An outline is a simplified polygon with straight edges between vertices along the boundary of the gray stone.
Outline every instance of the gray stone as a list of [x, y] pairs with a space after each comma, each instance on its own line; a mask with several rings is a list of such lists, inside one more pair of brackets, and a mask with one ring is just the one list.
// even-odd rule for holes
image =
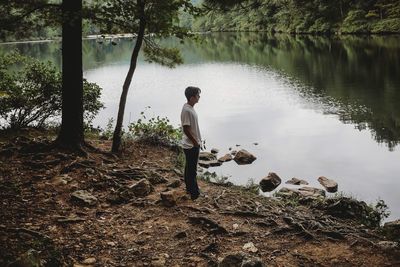
[[319, 183], [324, 187], [327, 191], [332, 193], [337, 192], [338, 188], [338, 184], [334, 180], [326, 178], [327, 177], [322, 176], [318, 178]]
[[323, 198], [325, 197], [325, 191], [321, 189], [310, 187], [304, 187], [297, 189], [295, 189], [283, 187], [284, 188], [281, 188], [277, 194], [278, 196], [285, 197], [291, 197], [293, 196], [303, 198], [308, 198], [312, 199]]
[[286, 181], [286, 184], [299, 185], [308, 185], [308, 182], [304, 180], [293, 177], [294, 178], [289, 179], [291, 180]]
[[216, 154], [218, 154], [219, 153], [219, 149], [215, 148], [212, 148], [211, 151], [211, 153]]
[[210, 166], [210, 161], [199, 160], [198, 163], [198, 165], [204, 168], [209, 168]]
[[227, 162], [232, 160], [233, 159], [231, 154], [227, 154], [222, 157], [218, 159], [218, 161], [223, 162]]
[[279, 186], [281, 182], [281, 180], [279, 176], [275, 173], [274, 172], [270, 172], [267, 177], [262, 178], [259, 184], [262, 191], [265, 192], [269, 192], [273, 190]]
[[80, 190], [76, 191], [71, 194], [71, 198], [78, 201], [82, 202], [88, 205], [92, 206], [97, 204], [98, 199], [89, 192], [85, 190]]
[[217, 160], [211, 160], [213, 161], [209, 161], [210, 168], [211, 167], [215, 167], [223, 165], [222, 164], [222, 162]]
[[307, 197], [317, 197], [315, 198], [321, 197], [325, 197], [325, 191], [322, 189], [311, 187], [302, 187], [298, 189], [298, 190], [302, 196]]
[[209, 161], [214, 160], [218, 159], [217, 158], [215, 154], [208, 152], [200, 152], [199, 155], [199, 160]]
[[226, 256], [219, 262], [218, 267], [262, 267], [264, 266], [262, 262], [259, 258], [251, 256], [242, 252], [239, 252], [234, 254], [230, 254]]
[[132, 193], [134, 196], [139, 197], [143, 197], [148, 195], [153, 191], [153, 187], [151, 183], [146, 179], [142, 179], [137, 182], [129, 186], [128, 188], [131, 194]]
[[238, 164], [241, 165], [247, 164], [251, 164], [255, 159], [256, 161], [256, 157], [249, 152], [243, 149], [239, 151], [238, 151], [235, 156], [233, 160]]

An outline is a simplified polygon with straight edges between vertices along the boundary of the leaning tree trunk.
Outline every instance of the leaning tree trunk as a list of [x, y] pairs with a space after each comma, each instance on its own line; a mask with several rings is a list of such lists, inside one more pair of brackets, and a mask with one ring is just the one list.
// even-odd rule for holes
[[82, 0], [63, 0], [62, 5], [62, 119], [61, 128], [56, 143], [62, 146], [74, 149], [80, 148], [84, 141], [83, 112], [83, 82], [82, 59]]
[[138, 55], [141, 48], [144, 37], [145, 29], [146, 25], [144, 15], [144, 6], [142, 2], [138, 1], [139, 6], [141, 15], [139, 23], [139, 26], [137, 38], [134, 49], [131, 56], [130, 66], [124, 83], [119, 105], [118, 115], [115, 130], [113, 135], [112, 152], [116, 153], [119, 151], [121, 142], [121, 135], [125, 108], [128, 91], [132, 80], [132, 78], [136, 68]]

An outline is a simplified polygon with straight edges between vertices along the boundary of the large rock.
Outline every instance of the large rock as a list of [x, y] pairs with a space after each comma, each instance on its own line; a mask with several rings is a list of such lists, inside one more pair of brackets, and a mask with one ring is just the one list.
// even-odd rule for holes
[[281, 180], [279, 176], [275, 173], [274, 172], [270, 172], [267, 177], [262, 178], [262, 179], [259, 184], [262, 191], [265, 192], [269, 192], [273, 190], [279, 186], [281, 182]]
[[91, 206], [96, 205], [98, 200], [96, 200], [98, 199], [89, 192], [85, 190], [79, 190], [77, 191], [76, 191], [71, 194], [71, 199], [84, 203]]
[[132, 193], [134, 196], [139, 197], [143, 197], [148, 195], [153, 191], [153, 187], [151, 183], [146, 179], [142, 179], [137, 182], [129, 186], [128, 188], [131, 194]]
[[215, 167], [223, 165], [222, 164], [222, 162], [217, 160], [213, 160], [208, 162], [210, 166], [211, 167]]
[[200, 152], [199, 155], [199, 160], [209, 161], [214, 160], [218, 159], [217, 158], [215, 154], [208, 152]]
[[238, 164], [241, 165], [247, 164], [251, 164], [255, 159], [256, 161], [256, 157], [249, 152], [243, 149], [239, 151], [238, 151], [235, 156], [233, 160]]
[[286, 181], [286, 184], [299, 185], [308, 185], [308, 182], [304, 180], [293, 177], [294, 178], [289, 179], [291, 180]]
[[400, 241], [400, 220], [395, 220], [397, 221], [386, 222], [383, 227], [383, 230], [386, 236], [392, 239]]
[[209, 168], [210, 166], [210, 161], [200, 160], [199, 159], [198, 164], [199, 166], [205, 168]]
[[219, 153], [219, 149], [215, 148], [212, 148], [211, 151], [211, 153], [216, 154], [218, 154]]
[[313, 197], [317, 198], [321, 197], [325, 197], [325, 191], [322, 189], [311, 187], [302, 187], [298, 189], [298, 190], [302, 196], [307, 197]]
[[323, 176], [322, 176], [318, 178], [319, 183], [329, 192], [332, 193], [337, 192], [338, 188], [338, 183], [333, 180], [327, 178]]
[[218, 161], [223, 162], [227, 162], [232, 160], [233, 159], [231, 154], [227, 154], [222, 157], [218, 159]]

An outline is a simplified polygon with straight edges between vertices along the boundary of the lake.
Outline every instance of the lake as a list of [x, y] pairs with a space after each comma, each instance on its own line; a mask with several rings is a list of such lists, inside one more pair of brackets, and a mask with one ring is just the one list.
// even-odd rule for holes
[[[180, 44], [173, 40], [164, 41], [167, 46], [180, 46], [185, 63], [173, 69], [145, 62], [141, 57], [131, 86], [126, 107], [125, 125], [138, 119], [142, 110], [149, 117], [158, 115], [167, 117], [178, 127], [181, 108], [185, 100], [183, 91], [189, 84], [202, 88], [201, 100], [196, 106], [201, 130], [207, 149], [218, 148], [221, 156], [233, 149], [245, 149], [257, 156], [257, 160], [252, 164], [239, 166], [233, 161], [209, 170], [225, 176], [234, 183], [244, 185], [252, 178], [256, 183], [270, 172], [276, 172], [284, 182], [293, 177], [307, 180], [311, 186], [321, 187], [317, 181], [318, 176], [325, 176], [338, 182], [340, 192], [374, 204], [380, 197], [387, 203], [391, 211], [390, 219], [400, 218], [400, 148], [400, 36], [372, 37], [361, 36], [325, 37], [276, 35], [249, 33], [223, 33], [201, 35], [198, 42], [190, 41]], [[100, 44], [94, 40], [85, 40], [83, 44], [85, 77], [103, 87], [102, 100], [106, 106], [94, 121], [94, 125], [105, 126], [110, 118], [116, 118], [119, 99], [123, 82], [127, 72], [133, 41], [128, 39], [119, 39], [114, 47], [109, 41]], [[50, 60], [59, 66], [61, 59], [59, 42], [0, 44], [0, 51], [18, 49], [23, 53], [45, 60]]]

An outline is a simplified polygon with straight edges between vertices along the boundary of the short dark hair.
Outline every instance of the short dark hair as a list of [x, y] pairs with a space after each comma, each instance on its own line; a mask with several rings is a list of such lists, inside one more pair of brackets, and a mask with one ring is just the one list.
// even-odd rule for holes
[[185, 89], [185, 95], [188, 101], [189, 101], [192, 96], [196, 96], [196, 95], [201, 93], [201, 92], [200, 88], [191, 86], [190, 86]]

